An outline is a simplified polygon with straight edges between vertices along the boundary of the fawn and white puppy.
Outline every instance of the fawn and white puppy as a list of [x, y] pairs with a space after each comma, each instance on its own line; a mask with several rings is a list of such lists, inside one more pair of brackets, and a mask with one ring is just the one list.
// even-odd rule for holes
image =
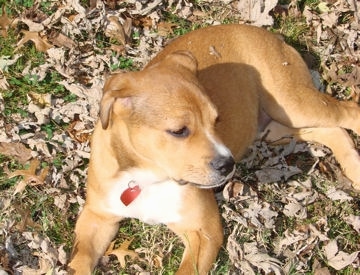
[[92, 148], [88, 174], [86, 203], [77, 222], [75, 232], [76, 236], [72, 259], [68, 269], [77, 274], [89, 274], [94, 268], [118, 230], [118, 223], [122, 218], [133, 217], [149, 223], [163, 223], [181, 237], [185, 246], [183, 258], [177, 274], [207, 274], [216, 258], [223, 239], [222, 227], [218, 210], [211, 188], [224, 184], [233, 174], [235, 161], [239, 160], [261, 130], [269, 131], [268, 140], [275, 140], [286, 135], [292, 135], [301, 140], [320, 142], [331, 149], [355, 189], [360, 189], [360, 158], [345, 128], [360, 134], [360, 108], [354, 103], [340, 102], [316, 90], [306, 66], [298, 53], [276, 36], [260, 28], [244, 25], [220, 25], [197, 30], [175, 40], [156, 56], [142, 71], [114, 74], [106, 82], [101, 103], [100, 120], [96, 126], [92, 139]]

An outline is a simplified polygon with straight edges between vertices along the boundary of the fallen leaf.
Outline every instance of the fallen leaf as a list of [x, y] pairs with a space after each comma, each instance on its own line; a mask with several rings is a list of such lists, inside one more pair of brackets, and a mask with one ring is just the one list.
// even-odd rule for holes
[[262, 252], [258, 249], [256, 241], [251, 243], [244, 243], [244, 259], [248, 261], [252, 266], [256, 266], [258, 269], [263, 270], [265, 274], [270, 274], [270, 273], [274, 274], [279, 275], [283, 274], [281, 266], [281, 262], [277, 259], [270, 256], [266, 253]]
[[286, 216], [291, 217], [295, 217], [299, 219], [305, 219], [307, 216], [306, 208], [299, 203], [295, 201], [292, 201], [285, 205], [283, 212]]
[[24, 170], [17, 170], [10, 174], [8, 178], [12, 178], [18, 176], [22, 176], [23, 178], [16, 186], [13, 195], [14, 195], [20, 192], [24, 191], [25, 187], [28, 185], [32, 186], [45, 184], [44, 183], [44, 182], [49, 170], [49, 167], [46, 167], [37, 172], [40, 162], [38, 159], [35, 159], [30, 162], [30, 166], [28, 169]]
[[141, 9], [140, 5], [142, 4], [138, 1], [135, 1], [135, 5], [138, 4], [139, 6], [139, 7], [131, 11], [132, 13], [141, 15], [145, 15], [149, 14], [152, 10], [158, 7], [162, 2], [162, 0], [157, 0], [150, 2], [147, 6], [142, 9]]
[[292, 176], [298, 174], [302, 172], [302, 170], [295, 166], [287, 166], [280, 164], [279, 164], [272, 167], [265, 167], [262, 169], [255, 172], [256, 175], [258, 179], [261, 183], [268, 183], [281, 181], [286, 180]]
[[173, 34], [173, 28], [177, 26], [177, 24], [169, 22], [163, 22], [163, 21], [158, 23], [157, 28], [158, 34], [161, 36], [165, 36], [165, 37], [170, 35]]
[[10, 60], [10, 56], [4, 56], [0, 57], [0, 70], [6, 72], [8, 71], [9, 66], [10, 66], [16, 63], [19, 58], [22, 56], [18, 54], [15, 54]]
[[64, 246], [64, 244], [62, 245], [58, 248], [58, 259], [62, 264], [66, 264], [68, 260], [67, 254], [65, 250], [64, 249], [65, 244]]
[[245, 218], [236, 211], [235, 211], [226, 205], [223, 205], [223, 211], [222, 215], [225, 220], [229, 222], [232, 221], [239, 225], [246, 227], [248, 226], [247, 219]]
[[[129, 40], [129, 34], [131, 33], [125, 33], [125, 30], [123, 26], [120, 22], [118, 17], [114, 16], [111, 16], [108, 18], [109, 22], [105, 30], [106, 37], [107, 36], [115, 40], [122, 45], [126, 45]], [[131, 23], [131, 18], [130, 21]]]
[[338, 15], [333, 12], [326, 12], [320, 15], [321, 20], [322, 18], [322, 23], [323, 25], [331, 28], [332, 27], [336, 25], [338, 21]]
[[240, 199], [244, 199], [245, 200], [251, 197], [257, 197], [257, 195], [255, 191], [250, 188], [250, 186], [238, 181], [230, 181], [225, 187], [222, 193], [223, 197], [226, 201], [228, 201], [232, 198]]
[[52, 30], [48, 35], [48, 39], [50, 43], [56, 46], [61, 47], [65, 47], [69, 49], [73, 49], [76, 45], [76, 43], [70, 38], [62, 33], [58, 31]]
[[51, 94], [42, 94], [33, 92], [29, 92], [28, 95], [30, 97], [31, 101], [32, 102], [42, 108], [51, 106]]
[[337, 188], [333, 187], [326, 192], [326, 196], [331, 199], [334, 200], [340, 200], [341, 202], [346, 201], [350, 201], [354, 199], [345, 192], [341, 190], [337, 190], [335, 189]]
[[51, 111], [51, 95], [49, 94], [40, 94], [29, 92], [28, 95], [31, 100], [30, 101], [28, 105], [28, 112], [34, 114], [36, 118], [39, 125], [43, 125], [48, 123]]
[[17, 44], [17, 46], [15, 50], [16, 51], [29, 41], [32, 41], [35, 45], [35, 47], [38, 51], [45, 52], [49, 49], [53, 47], [50, 43], [48, 43], [46, 39], [41, 37], [40, 36], [38, 32], [24, 31], [21, 32], [25, 35], [24, 36]]
[[64, 209], [66, 208], [67, 198], [67, 194], [62, 194], [60, 195], [56, 195], [54, 198], [54, 204], [60, 209]]
[[354, 252], [350, 254], [346, 253], [342, 251], [338, 251], [338, 248], [336, 240], [331, 240], [324, 248], [324, 252], [327, 259], [330, 266], [337, 270], [340, 270], [353, 263], [354, 261], [357, 257], [359, 253], [359, 251]]
[[243, 21], [248, 22], [253, 25], [260, 26], [268, 26], [273, 24], [273, 17], [269, 14], [272, 9], [277, 5], [278, 1], [276, 0], [265, 1], [259, 0], [254, 0], [252, 1], [249, 0], [245, 1], [239, 1], [237, 7]]
[[32, 156], [31, 153], [32, 151], [23, 144], [18, 142], [18, 143], [12, 142], [14, 143], [4, 142], [0, 142], [0, 150], [1, 154], [12, 157], [20, 163], [23, 164], [30, 160]]
[[33, 255], [37, 257], [38, 259], [39, 266], [38, 268], [34, 268], [27, 266], [23, 266], [19, 269], [22, 271], [22, 274], [31, 275], [55, 274], [53, 271], [53, 267], [51, 261], [48, 259], [47, 259], [45, 254], [43, 253], [34, 252]]
[[356, 232], [360, 233], [360, 216], [356, 216], [352, 214], [350, 214], [350, 215], [344, 218], [344, 219], [347, 223], [353, 227]]
[[331, 275], [331, 274], [328, 268], [327, 267], [324, 267], [320, 268], [316, 268], [314, 271], [314, 275]]
[[[0, 70], [0, 89], [5, 90], [7, 90], [9, 87], [9, 83], [8, 83], [6, 78]], [[1, 96], [0, 94], [0, 103], [1, 103], [3, 104], [0, 104], [0, 112], [3, 112], [4, 110], [4, 106], [3, 102], [2, 102], [3, 100]]]
[[27, 228], [31, 228], [33, 230], [42, 230], [42, 226], [34, 221], [31, 215], [31, 212], [29, 208], [22, 208], [22, 206], [18, 205], [14, 207], [20, 215], [21, 217], [21, 218], [20, 222], [16, 225], [16, 227], [20, 232], [24, 232]]
[[133, 240], [132, 238], [131, 240], [127, 240], [122, 243], [119, 248], [115, 249], [114, 250], [115, 241], [112, 242], [109, 247], [105, 253], [105, 255], [115, 255], [117, 258], [119, 262], [121, 267], [125, 267], [126, 263], [125, 257], [128, 256], [133, 260], [134, 259], [138, 258], [138, 254], [132, 250], [128, 250], [129, 246]]
[[90, 137], [90, 133], [83, 128], [85, 128], [83, 123], [82, 122], [78, 120], [73, 120], [75, 121], [71, 122], [67, 130], [67, 132], [71, 138], [77, 141], [78, 142], [83, 143], [89, 141]]
[[5, 4], [3, 4], [2, 9], [2, 15], [0, 17], [0, 22], [1, 32], [0, 32], [3, 37], [7, 37], [7, 31], [10, 25], [11, 25], [11, 21], [12, 21], [7, 15], [5, 7]]
[[22, 15], [23, 18], [26, 18], [32, 21], [32, 22], [39, 23], [43, 22], [44, 20], [48, 18], [48, 17], [45, 13], [41, 11], [40, 3], [39, 2], [35, 2], [33, 6], [27, 9], [26, 9]]
[[285, 229], [287, 230], [284, 233], [284, 237], [278, 239], [275, 243], [274, 251], [276, 255], [280, 255], [283, 251], [285, 251], [287, 247], [292, 246], [292, 245], [305, 240], [308, 238], [308, 234], [304, 232], [301, 232], [297, 230], [291, 231], [289, 229]]
[[138, 18], [135, 18], [133, 24], [135, 25], [133, 26], [144, 28], [150, 28], [152, 25], [152, 19], [149, 17], [142, 17]]

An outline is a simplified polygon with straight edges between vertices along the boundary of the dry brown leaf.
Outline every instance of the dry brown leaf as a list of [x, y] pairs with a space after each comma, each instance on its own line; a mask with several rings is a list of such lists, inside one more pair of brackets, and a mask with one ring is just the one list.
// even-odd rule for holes
[[331, 275], [331, 274], [328, 268], [327, 267], [323, 267], [321, 263], [316, 259], [315, 258], [313, 265], [312, 264], [312, 269], [314, 273], [314, 275]]
[[64, 210], [68, 208], [67, 194], [62, 194], [54, 196], [54, 205], [55, 205], [60, 209]]
[[11, 24], [11, 20], [7, 15], [5, 8], [5, 5], [3, 5], [2, 8], [2, 15], [0, 17], [0, 22], [1, 32], [0, 32], [3, 37], [7, 37], [7, 31], [9, 27]]
[[7, 275], [6, 271], [10, 273], [9, 274], [11, 274], [10, 271], [11, 273], [12, 267], [11, 269], [10, 255], [5, 252], [4, 250], [0, 250], [0, 260], [1, 264], [0, 269], [0, 274], [5, 275]]
[[14, 143], [0, 142], [0, 150], [1, 154], [15, 158], [19, 163], [23, 164], [30, 160], [32, 156], [31, 155], [31, 150], [27, 148], [24, 144], [20, 143]]
[[255, 172], [256, 175], [258, 179], [261, 183], [267, 183], [276, 182], [289, 179], [291, 177], [302, 172], [302, 170], [295, 166], [287, 166], [282, 164], [278, 164], [272, 167], [265, 167], [262, 169]]
[[326, 267], [321, 267], [323, 268], [318, 268], [314, 270], [314, 275], [331, 275], [331, 274], [328, 268]]
[[143, 8], [142, 7], [142, 3], [141, 5], [140, 1], [135, 1], [135, 6], [136, 4], [137, 8], [131, 11], [131, 13], [141, 15], [147, 15], [152, 12], [151, 11], [155, 9], [161, 4], [162, 0], [155, 0], [149, 3]]
[[208, 15], [206, 13], [200, 10], [197, 9], [193, 11], [193, 15], [197, 17], [201, 17], [204, 18]]
[[307, 217], [306, 208], [296, 201], [294, 200], [295, 201], [290, 201], [289, 203], [285, 205], [283, 212], [285, 216], [290, 217], [295, 217], [299, 219], [303, 219]]
[[159, 22], [157, 26], [158, 34], [161, 36], [167, 37], [168, 35], [173, 34], [173, 28], [177, 26], [177, 24], [168, 22], [165, 22], [161, 21], [163, 22]]
[[[281, 262], [277, 259], [270, 256], [259, 249], [256, 242], [249, 242], [239, 245], [236, 241], [231, 244], [232, 248], [231, 249], [228, 245], [227, 249], [231, 251], [230, 259], [231, 258], [236, 261], [239, 268], [244, 274], [255, 274], [255, 266], [258, 270], [262, 270], [266, 274], [271, 274], [280, 275], [284, 273], [281, 267]], [[228, 238], [232, 238], [235, 236], [231, 236]]]
[[141, 17], [139, 18], [135, 18], [133, 24], [134, 26], [144, 28], [150, 28], [152, 25], [152, 19], [149, 17]]
[[19, 182], [16, 186], [15, 190], [13, 194], [14, 195], [18, 193], [23, 191], [27, 185], [33, 186], [37, 185], [41, 185], [45, 183], [44, 182], [49, 170], [49, 166], [42, 169], [37, 173], [37, 172], [40, 162], [38, 159], [35, 159], [30, 162], [30, 166], [28, 169], [24, 170], [19, 170], [15, 171], [9, 175], [9, 179], [10, 178], [18, 176], [23, 176], [23, 179], [19, 181]]
[[132, 28], [133, 24], [133, 20], [129, 17], [126, 17], [124, 22], [123, 25], [122, 23], [125, 34], [125, 36], [127, 43], [130, 42], [131, 38]]
[[39, 260], [39, 268], [32, 268], [28, 266], [25, 266], [21, 269], [22, 273], [22, 274], [33, 275], [53, 274], [54, 274], [52, 265], [51, 263], [46, 257], [43, 253], [39, 253], [35, 252], [33, 256], [37, 256]]
[[49, 42], [47, 42], [46, 38], [42, 38], [38, 32], [27, 31], [23, 31], [21, 32], [25, 35], [24, 36], [17, 44], [15, 51], [19, 50], [23, 45], [29, 41], [32, 41], [35, 45], [35, 46], [38, 51], [45, 52], [49, 49], [53, 47]]
[[162, 268], [163, 266], [163, 257], [159, 256], [160, 255], [155, 255], [153, 259], [153, 265], [157, 268]]
[[28, 95], [30, 98], [32, 103], [33, 103], [42, 108], [43, 108], [51, 106], [51, 95], [49, 94], [37, 93], [33, 92], [29, 92]]
[[246, 22], [248, 22], [253, 25], [260, 26], [268, 26], [273, 24], [273, 19], [271, 15], [270, 17], [270, 12], [276, 5], [278, 1], [276, 0], [266, 1], [258, 0], [255, 0], [251, 1], [239, 1], [237, 8], [238, 8], [239, 12], [241, 15], [241, 19]]
[[110, 245], [108, 249], [105, 253], [105, 255], [115, 255], [117, 258], [119, 262], [121, 267], [125, 267], [126, 263], [125, 257], [128, 256], [133, 260], [137, 258], [138, 258], [138, 254], [132, 250], [128, 250], [129, 246], [133, 240], [132, 238], [131, 240], [127, 240], [122, 243], [119, 248], [114, 249], [115, 241], [113, 241]]
[[326, 192], [326, 196], [332, 200], [337, 201], [335, 200], [340, 200], [341, 202], [346, 201], [350, 201], [354, 199], [350, 196], [350, 195], [343, 191], [335, 188], [336, 187], [332, 187]]
[[111, 50], [116, 53], [119, 54], [121, 54], [125, 52], [125, 47], [123, 45], [119, 45], [111, 44], [110, 46], [110, 50]]
[[350, 254], [346, 253], [342, 251], [338, 251], [338, 248], [336, 240], [331, 240], [324, 248], [325, 255], [328, 261], [328, 265], [332, 267], [337, 270], [340, 270], [351, 264], [357, 257], [359, 253], [359, 251], [354, 252]]
[[126, 45], [129, 39], [129, 34], [126, 33], [124, 27], [120, 22], [118, 17], [114, 16], [110, 16], [109, 19], [108, 17], [109, 23], [105, 31], [106, 36], [107, 36], [115, 40], [122, 45]]
[[19, 223], [16, 226], [16, 227], [20, 232], [24, 232], [27, 228], [30, 228], [34, 230], [42, 230], [42, 226], [35, 222], [34, 221], [32, 218], [30, 209], [28, 208], [23, 209], [22, 206], [18, 205], [14, 207], [21, 216], [21, 219]]
[[77, 129], [78, 120], [73, 120], [75, 121], [71, 122], [67, 130], [67, 132], [71, 138], [81, 143], [87, 142], [90, 138], [90, 133], [82, 131], [84, 130], [82, 129]]
[[48, 17], [45, 13], [41, 11], [40, 7], [40, 3], [37, 1], [33, 6], [25, 10], [23, 14], [22, 13], [22, 17], [32, 21], [32, 22], [39, 23], [43, 22], [44, 20], [48, 18]]
[[360, 216], [356, 216], [352, 214], [350, 214], [350, 215], [344, 218], [344, 219], [347, 223], [353, 227], [356, 232], [360, 233]]
[[76, 43], [70, 38], [62, 33], [59, 32], [55, 30], [52, 30], [48, 36], [48, 40], [54, 45], [58, 46], [59, 47], [65, 47], [71, 49], [73, 49], [76, 45]]
[[230, 201], [231, 198], [239, 198], [243, 196], [248, 196], [250, 197], [251, 195], [256, 196], [256, 194], [252, 194], [252, 190], [249, 187], [249, 186], [239, 181], [238, 181], [235, 180], [228, 183], [223, 190], [222, 194], [224, 198], [226, 201]]

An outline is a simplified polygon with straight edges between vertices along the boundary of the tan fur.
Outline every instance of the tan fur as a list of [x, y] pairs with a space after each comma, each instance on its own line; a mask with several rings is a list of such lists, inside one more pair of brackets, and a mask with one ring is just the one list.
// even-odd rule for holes
[[[331, 149], [355, 188], [360, 190], [360, 159], [351, 139], [343, 127], [360, 134], [360, 109], [357, 105], [338, 101], [315, 90], [306, 66], [297, 52], [275, 36], [262, 29], [244, 25], [224, 25], [198, 30], [176, 39], [154, 58], [143, 71], [113, 75], [106, 82], [101, 106], [100, 121], [94, 131], [89, 169], [86, 204], [77, 222], [75, 231], [76, 237], [70, 271], [80, 274], [89, 274], [105, 251], [118, 229], [118, 222], [125, 217], [139, 218], [147, 222], [164, 223], [182, 238], [186, 247], [178, 274], [205, 274], [209, 271], [221, 245], [223, 236], [216, 202], [210, 188], [224, 183], [232, 174], [233, 161], [230, 152], [238, 161], [262, 128], [267, 127], [269, 140], [275, 140], [281, 136], [290, 134], [300, 139], [323, 143]], [[138, 184], [143, 192], [130, 205], [125, 206], [120, 203], [120, 196], [130, 182]], [[272, 123], [265, 123], [267, 117], [271, 118]]]

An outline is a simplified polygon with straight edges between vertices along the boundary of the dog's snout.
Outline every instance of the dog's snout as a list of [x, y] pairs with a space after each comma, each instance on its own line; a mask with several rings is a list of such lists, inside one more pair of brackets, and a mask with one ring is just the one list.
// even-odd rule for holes
[[211, 167], [217, 171], [220, 172], [221, 175], [225, 176], [231, 173], [234, 169], [235, 162], [232, 156], [218, 156], [210, 162]]

